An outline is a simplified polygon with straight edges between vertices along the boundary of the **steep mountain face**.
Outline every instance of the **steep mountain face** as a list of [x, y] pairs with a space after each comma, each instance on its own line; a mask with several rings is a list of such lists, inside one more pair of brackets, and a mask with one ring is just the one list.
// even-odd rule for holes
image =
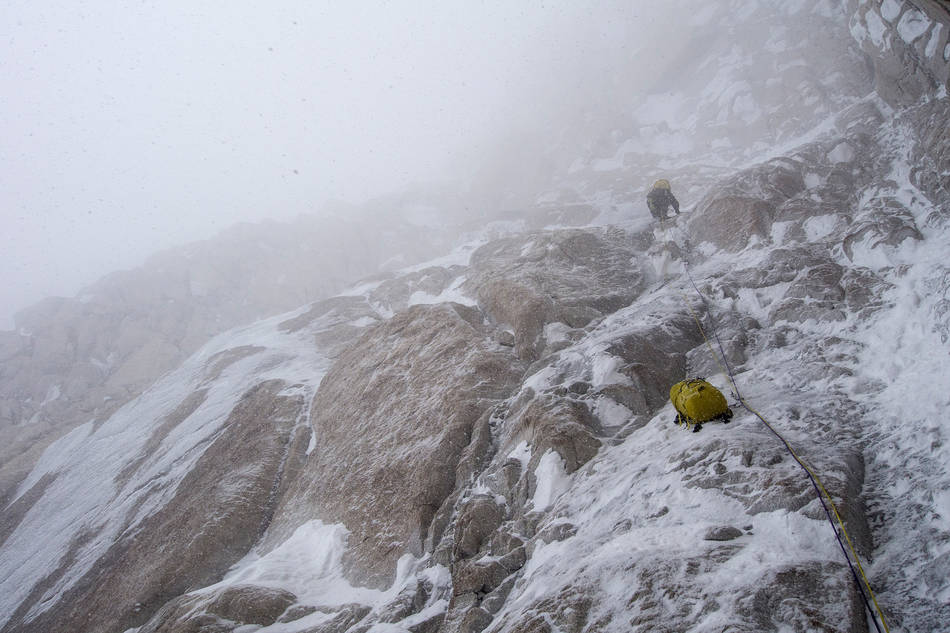
[[[0, 498], [5, 500], [50, 442], [91, 419], [101, 423], [167, 371], [177, 366], [214, 335], [241, 324], [296, 308], [304, 303], [332, 295], [363, 277], [432, 257], [447, 248], [459, 230], [452, 199], [438, 192], [426, 195], [412, 193], [370, 203], [359, 209], [340, 209], [349, 219], [302, 217], [293, 222], [236, 226], [217, 238], [153, 256], [141, 268], [115, 273], [83, 290], [76, 299], [51, 298], [17, 314], [16, 331], [0, 332]], [[449, 210], [439, 225], [429, 221], [434, 206]]]
[[[5, 504], [0, 523], [0, 631], [353, 633], [675, 631], [868, 631], [866, 608], [811, 483], [782, 443], [754, 413], [768, 420], [817, 474], [836, 504], [892, 631], [940, 631], [950, 619], [950, 433], [944, 415], [950, 400], [938, 383], [950, 360], [950, 191], [950, 102], [946, 90], [946, 20], [940, 3], [792, 2], [777, 8], [736, 1], [695, 11], [693, 44], [712, 60], [634, 102], [628, 120], [594, 140], [542, 196], [533, 217], [489, 225], [444, 257], [367, 280], [343, 293], [217, 336], [133, 399], [51, 443]], [[730, 395], [735, 418], [691, 434], [671, 423], [670, 385], [699, 374]], [[642, 203], [643, 186], [661, 173], [672, 178], [687, 213], [661, 224], [651, 222]], [[686, 68], [686, 49], [669, 64]]]

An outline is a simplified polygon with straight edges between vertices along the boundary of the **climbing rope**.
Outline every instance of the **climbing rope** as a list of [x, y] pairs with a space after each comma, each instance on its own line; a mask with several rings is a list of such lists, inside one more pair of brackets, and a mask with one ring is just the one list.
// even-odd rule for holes
[[701, 322], [684, 293], [680, 292], [712, 356], [729, 377], [733, 387], [734, 395], [741, 406], [754, 415], [780, 440], [788, 452], [804, 471], [808, 477], [835, 533], [836, 539], [844, 556], [863, 601], [878, 632], [881, 633], [882, 626], [885, 633], [889, 633], [884, 617], [844, 523], [832, 498], [818, 476], [796, 453], [788, 441], [757, 411], [751, 407], [741, 395], [733, 372], [729, 365], [707, 300], [696, 284], [689, 270], [688, 263], [684, 257], [683, 265], [690, 283], [702, 301], [705, 311], [711, 323], [711, 328], [721, 354], [716, 354], [706, 334]]

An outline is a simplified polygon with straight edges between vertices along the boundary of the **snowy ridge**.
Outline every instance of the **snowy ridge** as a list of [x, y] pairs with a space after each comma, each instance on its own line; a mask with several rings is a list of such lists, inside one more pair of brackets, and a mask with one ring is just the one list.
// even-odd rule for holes
[[[301, 391], [309, 401], [329, 361], [299, 335], [281, 334], [277, 326], [296, 313], [290, 313], [235, 330], [212, 340], [178, 369], [165, 376], [139, 398], [127, 404], [102, 425], [88, 423], [51, 445], [28, 478], [23, 482], [6, 511], [38, 484], [44, 491], [3, 544], [0, 573], [4, 586], [2, 612], [5, 622], [38, 581], [67, 560], [75, 561], [26, 616], [34, 617], [50, 606], [95, 564], [118, 539], [137, 530], [143, 520], [167, 504], [210, 443], [217, 437], [239, 400], [251, 387], [268, 380], [278, 380]], [[163, 436], [157, 446], [148, 447], [163, 420], [196, 393], [202, 393], [201, 402]], [[78, 552], [70, 547], [82, 533], [92, 530], [96, 536], [85, 541]], [[122, 473], [134, 467], [133, 476], [126, 478]]]

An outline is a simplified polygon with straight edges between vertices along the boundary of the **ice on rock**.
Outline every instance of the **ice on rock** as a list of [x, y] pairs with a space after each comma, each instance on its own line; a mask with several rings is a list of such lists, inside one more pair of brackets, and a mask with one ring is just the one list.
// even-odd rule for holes
[[898, 32], [903, 40], [908, 44], [912, 44], [925, 33], [930, 27], [932, 23], [921, 11], [912, 8], [905, 12], [901, 18], [897, 26]]
[[903, 6], [903, 2], [900, 0], [883, 0], [881, 4], [881, 14], [888, 22], [892, 22], [899, 16]]
[[535, 471], [536, 489], [532, 499], [532, 506], [535, 511], [543, 511], [547, 509], [563, 494], [569, 489], [571, 481], [565, 470], [563, 460], [555, 451], [547, 451], [542, 456]]
[[[0, 627], [28, 633], [57, 629], [181, 633], [210, 627], [224, 632], [527, 633], [533, 631], [864, 631], [869, 624], [858, 591], [809, 479], [786, 448], [756, 416], [732, 402], [735, 418], [691, 434], [674, 423], [668, 388], [683, 378], [704, 375], [734, 401], [732, 382], [819, 476], [834, 501], [894, 631], [937, 631], [949, 621], [950, 493], [948, 397], [941, 384], [950, 356], [950, 281], [943, 127], [950, 106], [939, 89], [896, 106], [907, 76], [876, 66], [873, 86], [866, 60], [910, 64], [898, 37], [936, 57], [947, 26], [898, 0], [854, 3], [798, 0], [792, 3], [700, 4], [684, 23], [702, 40], [703, 60], [685, 42], [665, 48], [671, 73], [615, 90], [616, 103], [586, 113], [584, 127], [549, 130], [550, 174], [525, 198], [541, 202], [497, 221], [481, 218], [420, 260], [388, 246], [363, 281], [336, 279], [335, 294], [196, 342], [183, 361], [122, 400], [117, 391], [96, 392], [94, 405], [119, 400], [48, 444], [11, 488], [0, 519]], [[69, 400], [78, 383], [54, 374], [30, 393], [36, 427]], [[648, 216], [644, 195], [658, 177], [671, 179], [684, 213], [660, 225]], [[414, 235], [446, 228], [437, 208], [426, 200], [407, 203]], [[221, 283], [205, 273], [180, 284], [178, 301], [212, 301]], [[69, 344], [71, 334], [30, 347], [11, 332], [0, 340], [5, 360]], [[129, 360], [103, 346], [88, 366], [104, 375]], [[584, 142], [564, 157], [553, 149], [580, 136]], [[99, 293], [81, 309], [95, 311]], [[0, 397], [0, 417], [13, 406]]]

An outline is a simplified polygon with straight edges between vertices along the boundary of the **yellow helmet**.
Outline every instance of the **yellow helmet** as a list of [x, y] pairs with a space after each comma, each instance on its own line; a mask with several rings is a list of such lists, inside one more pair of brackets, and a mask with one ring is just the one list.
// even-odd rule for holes
[[670, 190], [671, 188], [669, 181], [665, 179], [660, 179], [654, 183], [653, 188], [656, 189], [661, 189]]

